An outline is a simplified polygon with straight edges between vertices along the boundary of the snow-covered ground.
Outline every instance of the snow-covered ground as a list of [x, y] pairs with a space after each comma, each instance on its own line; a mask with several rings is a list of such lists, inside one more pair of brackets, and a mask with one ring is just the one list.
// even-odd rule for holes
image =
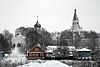
[[24, 64], [27, 60], [24, 54], [21, 54], [18, 47], [15, 47], [12, 51], [12, 53], [5, 58], [4, 59], [5, 62], [9, 61], [11, 63], [23, 63]]
[[44, 62], [39, 63], [35, 62], [31, 62], [27, 64], [19, 66], [17, 67], [73, 67], [71, 66], [70, 66], [59, 61], [53, 60], [49, 61], [47, 61], [43, 63]]

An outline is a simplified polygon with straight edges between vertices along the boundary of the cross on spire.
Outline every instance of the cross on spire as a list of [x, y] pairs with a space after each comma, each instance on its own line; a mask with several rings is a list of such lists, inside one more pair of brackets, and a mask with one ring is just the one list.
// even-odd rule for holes
[[37, 16], [37, 20], [38, 22], [38, 17], [40, 16]]
[[74, 7], [76, 10], [77, 4], [77, 0], [74, 0]]
[[38, 17], [40, 16], [37, 16], [37, 20], [38, 22]]

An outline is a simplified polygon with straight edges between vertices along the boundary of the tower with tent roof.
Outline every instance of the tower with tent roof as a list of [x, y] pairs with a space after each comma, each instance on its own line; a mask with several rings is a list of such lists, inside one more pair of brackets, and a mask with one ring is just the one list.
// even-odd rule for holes
[[74, 33], [77, 33], [81, 31], [82, 29], [82, 28], [79, 23], [79, 19], [77, 15], [76, 8], [74, 11], [73, 21], [72, 19], [72, 25], [70, 30]]

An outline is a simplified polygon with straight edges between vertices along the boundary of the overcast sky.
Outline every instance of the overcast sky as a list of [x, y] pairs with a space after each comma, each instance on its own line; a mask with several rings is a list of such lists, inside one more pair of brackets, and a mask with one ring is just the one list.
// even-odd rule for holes
[[77, 1], [73, 0], [0, 0], [0, 32], [1, 32], [5, 29], [9, 30], [11, 33], [15, 33], [14, 32], [16, 28], [24, 26], [25, 27], [34, 27], [35, 22], [36, 24], [37, 18], [37, 14], [39, 17], [39, 22], [43, 28], [44, 28], [48, 31], [52, 32], [57, 31], [62, 31], [68, 29], [70, 29], [72, 24], [72, 20], [74, 12], [75, 7], [76, 7], [78, 16], [79, 18], [80, 23], [79, 21], [79, 23], [82, 27], [83, 29], [88, 30], [93, 30], [97, 32], [100, 32], [100, 0], [75, 0]]

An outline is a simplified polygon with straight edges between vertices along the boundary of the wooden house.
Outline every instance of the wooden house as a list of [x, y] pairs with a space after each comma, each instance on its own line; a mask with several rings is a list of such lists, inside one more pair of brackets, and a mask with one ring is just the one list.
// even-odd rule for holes
[[27, 52], [27, 59], [30, 60], [31, 60], [44, 59], [46, 57], [46, 53], [42, 48], [40, 44], [36, 44], [34, 47]]

